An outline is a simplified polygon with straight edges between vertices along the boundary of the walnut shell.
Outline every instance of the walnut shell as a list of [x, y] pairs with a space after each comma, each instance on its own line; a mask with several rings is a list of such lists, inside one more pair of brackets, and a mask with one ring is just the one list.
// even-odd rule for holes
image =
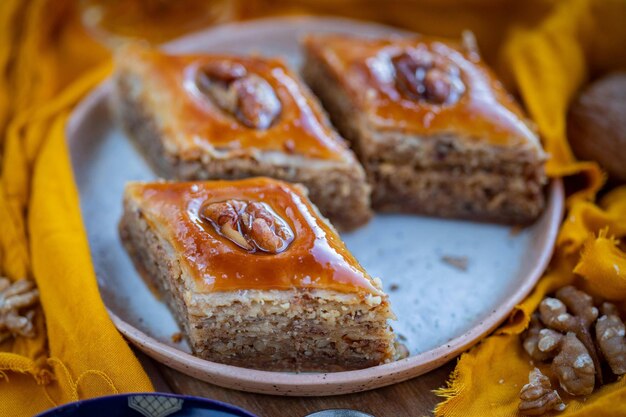
[[622, 72], [608, 75], [589, 85], [581, 94], [571, 106], [568, 117], [568, 134], [570, 145], [578, 158], [584, 160], [595, 160], [613, 177], [626, 182], [626, 121], [626, 73]]

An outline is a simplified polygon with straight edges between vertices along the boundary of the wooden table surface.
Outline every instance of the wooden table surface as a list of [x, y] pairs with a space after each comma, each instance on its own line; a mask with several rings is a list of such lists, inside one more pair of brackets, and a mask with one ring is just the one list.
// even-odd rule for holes
[[[297, 397], [277, 396], [249, 393], [223, 388], [200, 381], [160, 364], [157, 364], [153, 362], [147, 366], [154, 369], [148, 370], [153, 378], [162, 378], [161, 384], [166, 383], [166, 387], [155, 383], [155, 388], [160, 391], [167, 390], [177, 393], [204, 397], [230, 403], [243, 408], [261, 417], [301, 417], [320, 410], [336, 408], [347, 408], [359, 410], [380, 417], [413, 417], [430, 416], [434, 407], [440, 400], [431, 391], [444, 385], [457, 360], [455, 360], [423, 376], [398, 384], [360, 393], [323, 397]], [[143, 359], [144, 365], [147, 359]]]

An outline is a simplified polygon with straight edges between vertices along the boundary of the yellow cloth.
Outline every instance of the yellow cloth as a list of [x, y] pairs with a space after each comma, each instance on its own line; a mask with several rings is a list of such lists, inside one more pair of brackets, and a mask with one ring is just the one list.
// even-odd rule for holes
[[72, 106], [86, 93], [109, 73], [109, 65], [96, 67], [106, 62], [108, 53], [85, 35], [72, 12], [73, 6], [70, 1], [22, 0], [1, 0], [0, 6], [0, 127], [2, 146], [0, 189], [0, 273], [11, 278], [32, 277], [40, 289], [41, 306], [36, 319], [37, 335], [34, 339], [20, 338], [0, 344], [0, 416], [29, 416], [62, 403], [86, 397], [132, 391], [151, 391], [152, 386], [139, 363], [108, 317], [100, 298], [90, 258], [65, 142], [65, 122]]
[[[520, 389], [528, 380], [529, 358], [522, 348], [519, 335], [527, 327], [530, 315], [545, 295], [564, 285], [573, 283], [593, 294], [618, 302], [626, 301], [626, 254], [619, 244], [626, 241], [626, 186], [616, 188], [606, 195], [597, 206], [582, 198], [593, 198], [603, 180], [591, 163], [574, 162], [565, 138], [565, 119], [568, 103], [590, 74], [625, 68], [623, 46], [626, 39], [626, 1], [591, 1], [581, 0], [554, 3], [546, 17], [527, 27], [514, 27], [502, 50], [503, 66], [515, 81], [521, 95], [542, 135], [546, 149], [553, 157], [548, 163], [549, 172], [556, 176], [587, 172], [587, 185], [568, 199], [568, 212], [560, 232], [552, 261], [545, 275], [531, 294], [512, 314], [508, 323], [461, 357], [447, 387], [436, 392], [446, 398], [435, 410], [436, 416], [516, 416]], [[568, 405], [562, 416], [599, 416], [626, 415], [626, 379], [606, 385], [585, 398], [563, 397]], [[549, 367], [541, 365], [545, 374], [553, 377]]]
[[[85, 36], [77, 21], [72, 0], [1, 0], [0, 5], [0, 138], [3, 148], [0, 182], [0, 272], [12, 278], [29, 276], [36, 280], [41, 292], [41, 311], [37, 318], [38, 337], [0, 344], [0, 374], [9, 378], [8, 382], [0, 380], [0, 415], [31, 415], [56, 403], [119, 391], [144, 391], [153, 388], [129, 349], [111, 324], [100, 301], [86, 243], [65, 144], [64, 124], [71, 107], [108, 72], [108, 53]], [[550, 157], [547, 171], [551, 177], [578, 174], [586, 184], [568, 199], [568, 212], [550, 269], [529, 298], [518, 309], [507, 324], [460, 359], [449, 388], [439, 392], [449, 398], [437, 408], [437, 415], [515, 415], [519, 389], [526, 379], [530, 367], [517, 338], [543, 294], [574, 279], [600, 293], [621, 300], [626, 296], [625, 258], [617, 242], [626, 234], [626, 190], [622, 187], [605, 196], [599, 207], [591, 203], [604, 180], [596, 164], [576, 162], [565, 138], [565, 113], [569, 102], [589, 77], [626, 65], [623, 48], [626, 38], [626, 3], [622, 0], [532, 0], [521, 2], [501, 0], [392, 0], [383, 2], [379, 0], [252, 0], [241, 2], [245, 17], [294, 12], [333, 13], [394, 24], [424, 33], [457, 37], [464, 28], [474, 30], [485, 58], [493, 65], [509, 89], [519, 95], [538, 126]], [[608, 385], [590, 396], [581, 411], [595, 416], [624, 404], [624, 382]], [[580, 410], [577, 401], [571, 401], [566, 413]]]

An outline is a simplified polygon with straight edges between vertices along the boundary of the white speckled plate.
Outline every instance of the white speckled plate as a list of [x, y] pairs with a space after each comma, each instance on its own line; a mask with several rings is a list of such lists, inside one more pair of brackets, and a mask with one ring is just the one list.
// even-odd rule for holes
[[[150, 180], [156, 177], [111, 119], [106, 103], [110, 85], [105, 83], [77, 107], [68, 126], [68, 135], [76, 178], [80, 193], [82, 210], [102, 296], [118, 329], [133, 343], [152, 357], [176, 369], [203, 380], [227, 387], [263, 393], [294, 395], [329, 395], [366, 390], [402, 381], [436, 368], [468, 348], [503, 321], [514, 306], [528, 294], [548, 263], [562, 213], [563, 195], [561, 183], [553, 180], [548, 189], [548, 207], [536, 224], [517, 233], [512, 233], [510, 227], [405, 215], [378, 215], [366, 227], [343, 236], [349, 248], [372, 275], [381, 277], [399, 320], [392, 325], [412, 354], [404, 360], [363, 370], [323, 374], [312, 373], [298, 374], [252, 370], [209, 362], [190, 355], [188, 345], [172, 342], [171, 335], [179, 331], [172, 315], [154, 295], [135, 271], [118, 238], [117, 223], [120, 216], [123, 186], [127, 180]], [[168, 45], [167, 50], [177, 52], [201, 51], [282, 55], [294, 66], [299, 65], [298, 36], [308, 32], [334, 31], [364, 35], [377, 35], [398, 32], [388, 27], [337, 19], [292, 18], [264, 20], [224, 26], [189, 36]], [[456, 269], [440, 259], [447, 255], [468, 258], [467, 271]]]

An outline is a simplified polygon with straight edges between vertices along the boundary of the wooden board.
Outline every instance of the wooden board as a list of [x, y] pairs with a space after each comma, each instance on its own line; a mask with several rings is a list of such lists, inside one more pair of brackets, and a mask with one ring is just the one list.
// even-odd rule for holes
[[455, 360], [429, 373], [402, 383], [370, 391], [338, 396], [322, 397], [295, 397], [264, 395], [232, 390], [209, 384], [162, 365], [156, 365], [159, 371], [173, 392], [188, 395], [200, 396], [225, 402], [241, 407], [261, 417], [303, 417], [310, 413], [326, 409], [339, 408], [355, 409], [372, 414], [376, 417], [411, 417], [430, 416], [434, 407], [440, 400], [431, 391], [444, 385], [456, 362]]

